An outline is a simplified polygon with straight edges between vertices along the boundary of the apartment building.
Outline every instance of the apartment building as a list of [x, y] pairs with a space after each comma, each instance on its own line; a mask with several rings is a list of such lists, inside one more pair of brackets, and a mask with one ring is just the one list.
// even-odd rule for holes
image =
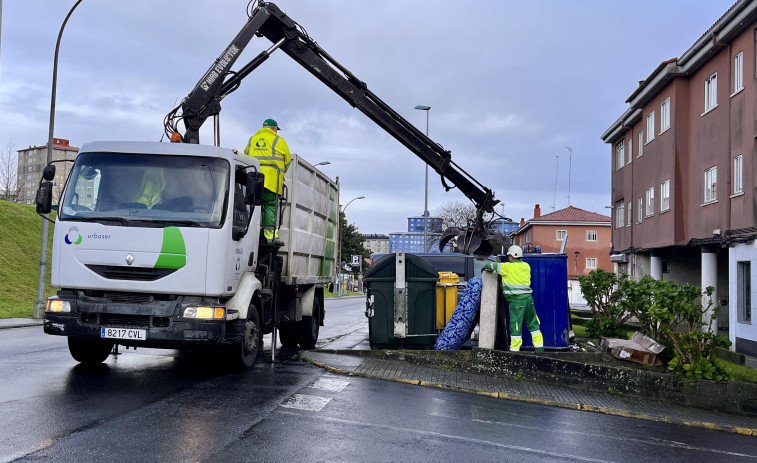
[[[17, 181], [19, 188], [19, 202], [30, 204], [34, 204], [36, 193], [43, 170], [47, 163], [47, 144], [40, 146], [32, 146], [17, 151], [18, 158], [17, 165]], [[79, 148], [70, 145], [69, 139], [53, 138], [52, 160], [74, 160], [78, 154]], [[72, 166], [73, 162], [61, 162], [56, 164], [56, 173], [53, 183], [53, 204], [57, 204], [65, 182]]]
[[611, 217], [577, 208], [572, 206], [542, 216], [539, 204], [534, 207], [534, 217], [527, 221], [521, 218], [521, 225], [512, 234], [513, 243], [523, 248], [525, 252], [557, 253], [562, 252], [567, 254], [568, 284], [569, 299], [571, 303], [585, 303], [578, 282], [578, 277], [589, 274], [592, 270], [599, 269], [613, 272], [613, 264], [610, 260], [611, 234]]
[[364, 234], [363, 237], [365, 241], [365, 247], [370, 251], [372, 256], [376, 254], [385, 254], [389, 253], [390, 249], [390, 240], [388, 235], [384, 234]]
[[610, 145], [613, 207], [612, 259], [622, 271], [637, 279], [644, 276], [716, 288], [712, 302], [723, 307], [717, 322], [717, 330], [728, 333], [735, 351], [757, 356], [757, 325], [752, 325], [751, 304], [757, 285], [757, 214], [755, 146], [757, 139], [756, 99], [757, 73], [757, 0], [743, 0], [737, 2], [680, 57], [661, 62], [626, 100], [630, 107], [602, 135], [602, 140]]

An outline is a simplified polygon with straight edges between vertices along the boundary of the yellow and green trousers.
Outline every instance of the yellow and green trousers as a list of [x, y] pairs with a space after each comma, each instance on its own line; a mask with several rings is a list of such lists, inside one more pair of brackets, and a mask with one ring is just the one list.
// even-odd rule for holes
[[531, 294], [521, 294], [517, 295], [507, 295], [506, 298], [509, 303], [509, 309], [510, 317], [509, 328], [511, 340], [510, 345], [510, 351], [519, 351], [522, 345], [522, 327], [524, 322], [531, 336], [534, 348], [538, 350], [543, 350], [543, 337], [540, 328], [540, 322], [535, 310], [534, 302]]

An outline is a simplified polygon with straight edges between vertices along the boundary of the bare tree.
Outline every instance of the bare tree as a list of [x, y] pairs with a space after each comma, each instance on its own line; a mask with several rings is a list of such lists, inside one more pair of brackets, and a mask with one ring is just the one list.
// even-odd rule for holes
[[476, 209], [472, 202], [453, 201], [445, 203], [439, 208], [436, 215], [442, 219], [442, 228], [445, 229], [453, 227], [464, 228], [468, 226], [475, 220], [476, 214]]
[[20, 187], [20, 183], [17, 178], [17, 156], [12, 138], [5, 147], [0, 152], [0, 190], [3, 199], [18, 201]]

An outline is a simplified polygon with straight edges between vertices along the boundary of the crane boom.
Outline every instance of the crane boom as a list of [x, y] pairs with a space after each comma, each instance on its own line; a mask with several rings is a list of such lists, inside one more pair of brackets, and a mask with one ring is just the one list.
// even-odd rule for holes
[[[280, 49], [352, 106], [359, 110], [402, 144], [438, 173], [446, 190], [451, 189], [447, 181], [457, 188], [476, 205], [477, 217], [469, 230], [458, 230], [445, 234], [440, 249], [453, 237], [457, 237], [457, 245], [462, 252], [488, 255], [491, 250], [485, 243], [492, 237], [483, 220], [484, 213], [494, 213], [494, 206], [499, 203], [491, 189], [484, 186], [453, 161], [450, 153], [419, 130], [368, 89], [367, 85], [334, 59], [311, 38], [304, 29], [273, 3], [260, 0], [253, 10], [247, 22], [230, 44], [208, 70], [181, 104], [166, 116], [165, 124], [167, 134], [178, 133], [177, 122], [182, 120], [186, 129], [181, 141], [191, 143], [199, 143], [199, 130], [208, 117], [216, 115], [221, 111], [221, 100], [239, 87], [241, 81], [267, 59], [275, 50]], [[230, 69], [254, 35], [263, 36], [273, 43], [272, 47], [262, 52], [237, 72]]]

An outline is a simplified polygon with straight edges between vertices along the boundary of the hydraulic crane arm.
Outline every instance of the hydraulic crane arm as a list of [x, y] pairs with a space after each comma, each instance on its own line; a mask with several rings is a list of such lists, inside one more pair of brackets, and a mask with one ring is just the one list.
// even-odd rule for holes
[[[178, 133], [176, 125], [181, 118], [186, 129], [182, 142], [199, 143], [199, 129], [207, 118], [220, 112], [220, 99], [237, 89], [241, 81], [268, 58], [272, 52], [279, 48], [351, 105], [362, 112], [430, 166], [441, 176], [444, 187], [449, 190], [446, 180], [456, 187], [477, 206], [477, 219], [471, 230], [459, 230], [448, 236], [441, 247], [454, 236], [459, 237], [457, 241], [458, 247], [462, 252], [488, 255], [491, 250], [484, 243], [491, 238], [482, 218], [485, 213], [494, 213], [494, 207], [498, 202], [491, 191], [452, 161], [450, 152], [444, 149], [411, 124], [368, 89], [366, 84], [335, 60], [310, 38], [303, 28], [272, 3], [260, 0], [253, 10], [247, 23], [179, 106], [166, 116], [165, 124], [167, 135]], [[275, 45], [261, 53], [236, 73], [230, 68], [254, 35], [264, 36]]]

